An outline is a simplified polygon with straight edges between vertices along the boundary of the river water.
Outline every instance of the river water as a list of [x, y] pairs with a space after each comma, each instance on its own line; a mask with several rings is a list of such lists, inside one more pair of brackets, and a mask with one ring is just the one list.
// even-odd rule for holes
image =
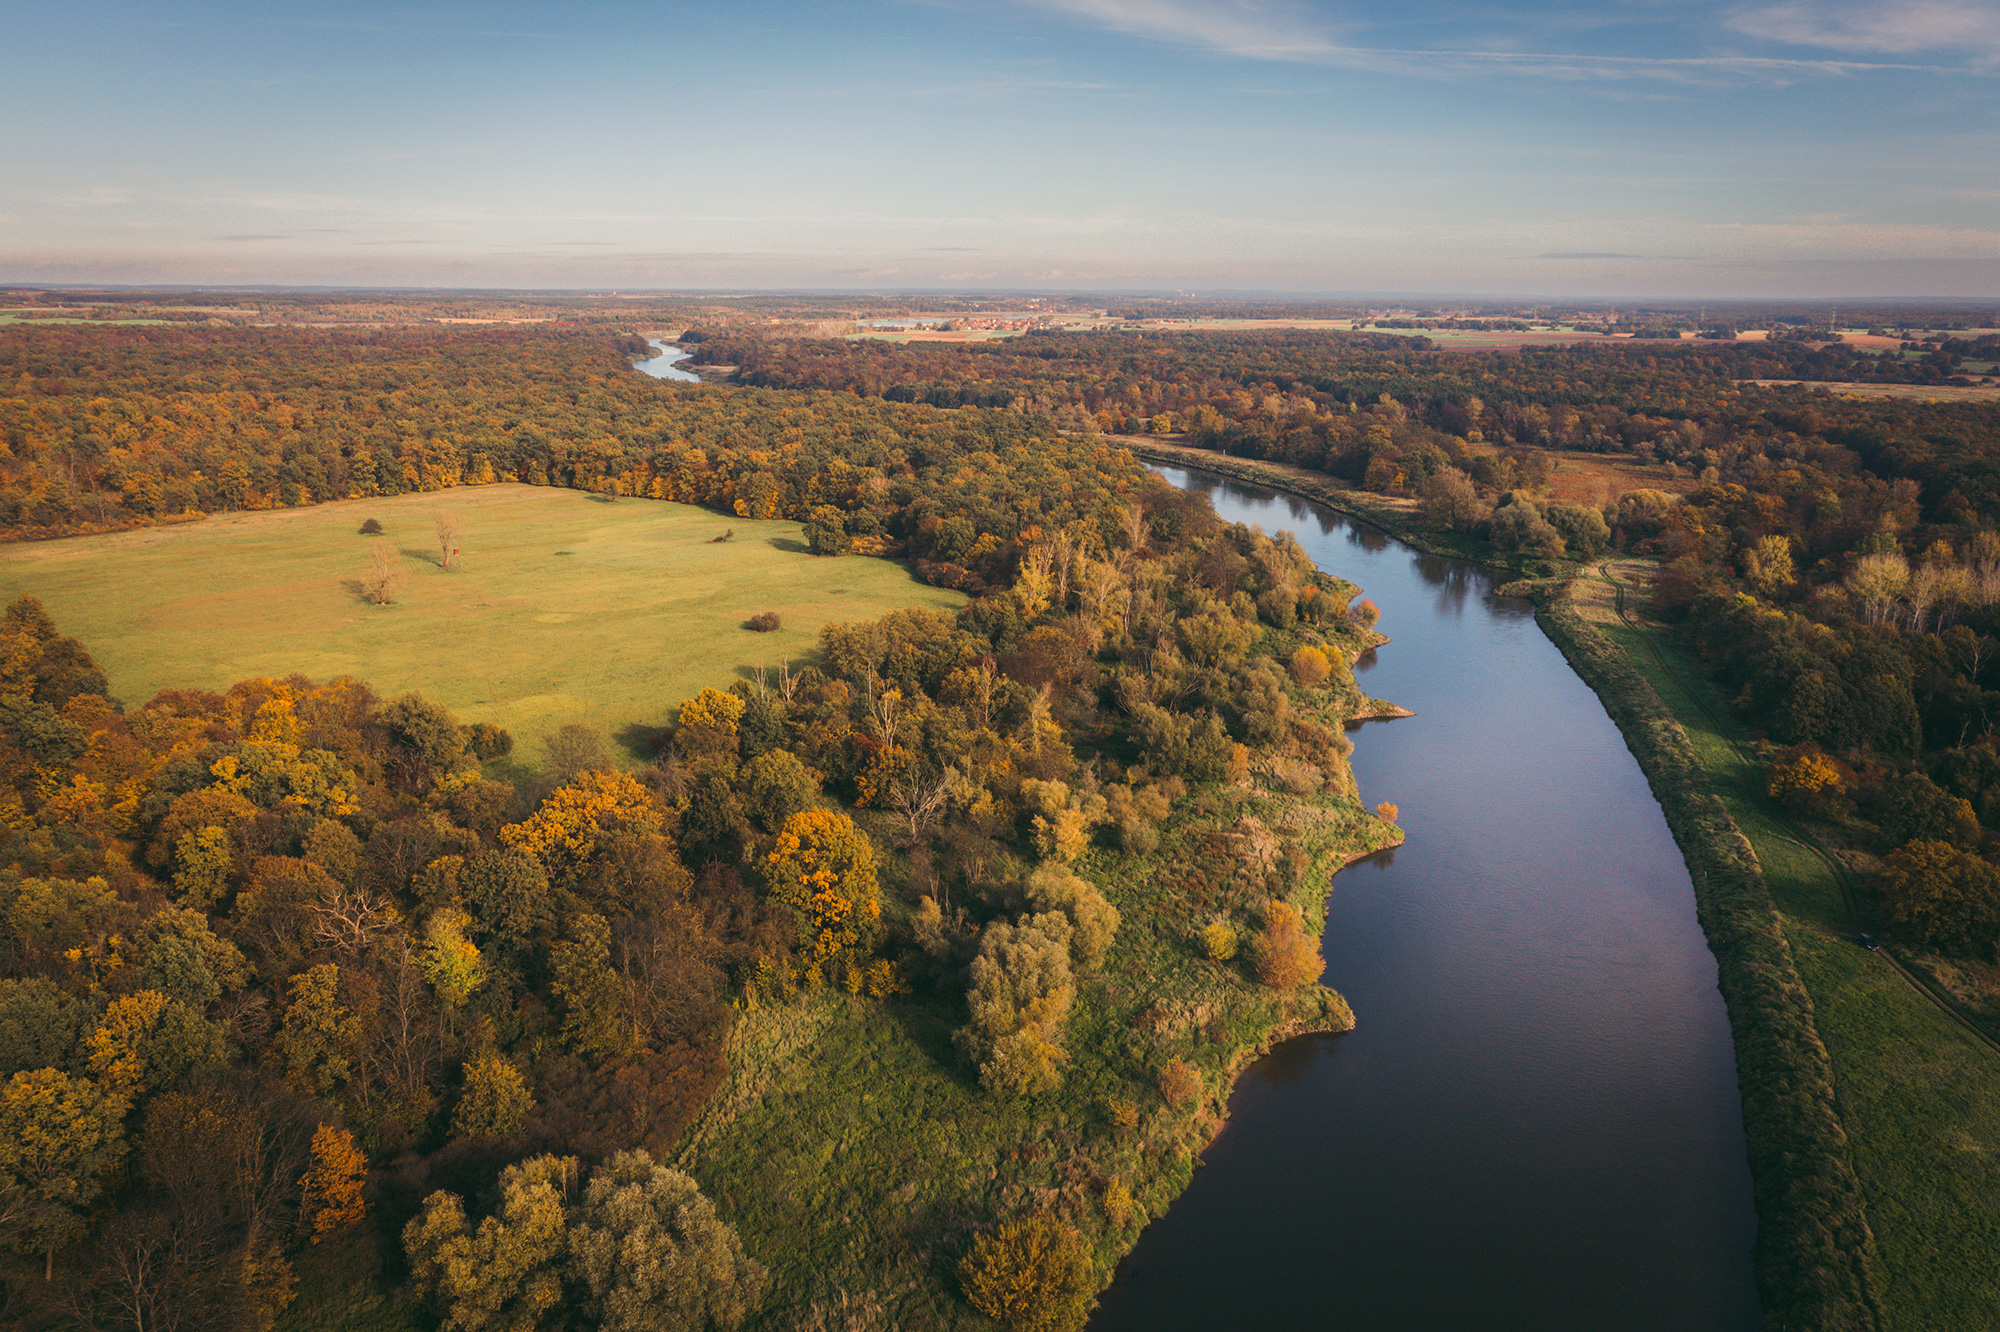
[[1223, 518], [1294, 532], [1323, 569], [1362, 585], [1393, 641], [1358, 664], [1364, 691], [1415, 710], [1416, 717], [1361, 726], [1352, 762], [1365, 800], [1397, 803], [1409, 843], [1337, 876], [1325, 928], [1326, 982], [1350, 998], [1359, 1024], [1351, 1034], [1289, 1041], [1246, 1071], [1232, 1096], [1229, 1121], [1188, 1191], [1146, 1231], [1091, 1322], [1092, 1332], [1274, 1328], [1401, 1332], [1733, 1332], [1760, 1324], [1750, 1262], [1755, 1230], [1731, 1039], [1684, 864], [1638, 767], [1596, 699], [1537, 628], [1526, 602], [1496, 597], [1478, 567], [1421, 555], [1314, 504], [1217, 478], [1168, 470], [1172, 482], [1208, 493]]
[[635, 362], [636, 368], [651, 376], [672, 381], [701, 383], [699, 375], [679, 367], [681, 363], [690, 358], [691, 353], [657, 339], [648, 339], [649, 343], [662, 352], [661, 356]]

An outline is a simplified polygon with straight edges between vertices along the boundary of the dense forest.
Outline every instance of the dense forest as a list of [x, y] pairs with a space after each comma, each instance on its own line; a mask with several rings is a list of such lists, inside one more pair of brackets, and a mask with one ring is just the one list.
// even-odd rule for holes
[[[1321, 471], [1366, 490], [1415, 498], [1429, 524], [1460, 530], [1535, 568], [1623, 549], [1660, 560], [1653, 609], [1682, 627], [1750, 722], [1777, 746], [1771, 788], [1801, 813], [1846, 820], [1862, 846], [1884, 856], [1878, 923], [1914, 945], [1985, 963], [2000, 960], [2000, 877], [1992, 863], [2000, 821], [2000, 674], [2000, 414], [1991, 403], [1848, 397], [1753, 385], [1759, 379], [1920, 384], [1958, 381], [1967, 362], [1989, 371], [2000, 339], [1982, 332], [1905, 344], [1906, 356], [1869, 356], [1843, 344], [1794, 341], [1552, 346], [1505, 352], [1453, 352], [1387, 335], [1292, 331], [1226, 334], [1039, 335], [982, 345], [710, 338], [697, 352], [750, 382], [938, 404], [1003, 406], [1078, 430], [1172, 435], [1198, 447]], [[1592, 505], [1549, 500], [1551, 472], [1565, 452], [1668, 465], [1697, 484], [1684, 500], [1643, 487]]]
[[[108, 527], [206, 503], [270, 505], [513, 476], [801, 518], [819, 552], [901, 548], [976, 596], [957, 614], [919, 610], [826, 630], [815, 663], [684, 701], [666, 751], [642, 772], [614, 772], [589, 743], [552, 743], [543, 781], [493, 781], [514, 739], [411, 695], [382, 700], [360, 680], [267, 679], [117, 702], [89, 655], [30, 598], [12, 604], [0, 634], [0, 1217], [7, 1321], [20, 1326], [271, 1328], [315, 1281], [378, 1286], [390, 1326], [422, 1308], [451, 1328], [793, 1326], [926, 1251], [895, 1318], [906, 1326], [952, 1326], [977, 1307], [1011, 1325], [1073, 1325], [1139, 1227], [1183, 1185], [1234, 1063], [1280, 1031], [1344, 1026], [1309, 932], [1333, 864], [1398, 835], [1355, 803], [1339, 722], [1365, 708], [1346, 663], [1377, 638], [1294, 542], [1228, 526], [1103, 442], [1072, 440], [1035, 419], [746, 389], [674, 388], [630, 374], [612, 340], [559, 331], [426, 335], [55, 330], [11, 335], [31, 386], [11, 400], [14, 482], [79, 497]], [[882, 1237], [857, 1259], [851, 1217], [795, 1217], [774, 1145], [683, 1159], [687, 1134], [722, 1135], [741, 1079], [785, 1075], [810, 1097], [825, 1071], [734, 1056], [733, 1032], [782, 1032], [801, 1020], [866, 1034], [913, 1065], [891, 1142], [957, 1124], [949, 1149], [858, 1180]], [[815, 1226], [839, 1229], [847, 1286], [809, 1250]], [[924, 1199], [919, 1232], [896, 1217], [908, 1197]]]

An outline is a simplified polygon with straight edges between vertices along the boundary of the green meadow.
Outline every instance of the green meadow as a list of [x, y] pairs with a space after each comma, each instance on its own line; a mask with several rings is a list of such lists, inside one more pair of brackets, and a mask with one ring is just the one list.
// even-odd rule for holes
[[[534, 739], [572, 721], [593, 726], [624, 745], [628, 756], [688, 695], [811, 655], [821, 626], [912, 606], [957, 607], [964, 596], [917, 582], [900, 562], [860, 557], [821, 558], [807, 554], [798, 523], [738, 519], [684, 505], [509, 484], [217, 517], [170, 527], [0, 547], [0, 591], [39, 596], [64, 631], [82, 640], [108, 674], [114, 695], [135, 706], [168, 686], [220, 689], [254, 676], [360, 677], [386, 697], [413, 690], [451, 708], [464, 721], [492, 721], [513, 733], [524, 760], [540, 757]], [[360, 594], [375, 543], [386, 543], [399, 572], [392, 605], [370, 605]], [[435, 516], [441, 512], [458, 528], [459, 567], [440, 568]], [[768, 610], [782, 617], [780, 630], [760, 634], [741, 627], [748, 617]], [[357, 534], [369, 517], [386, 529], [380, 538]]]

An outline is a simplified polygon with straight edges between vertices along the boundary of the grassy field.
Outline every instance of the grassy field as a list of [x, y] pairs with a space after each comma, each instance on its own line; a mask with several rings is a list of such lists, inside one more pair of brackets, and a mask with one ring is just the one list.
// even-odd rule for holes
[[1647, 641], [1654, 633], [1624, 625], [1601, 602], [1580, 607], [1645, 676], [1685, 730], [1705, 774], [1756, 852], [1834, 1068], [1836, 1100], [1877, 1247], [1876, 1276], [1888, 1326], [1901, 1332], [1938, 1332], [1994, 1326], [2000, 1306], [2000, 1059], [1916, 992], [1885, 960], [1853, 945], [1839, 881], [1761, 792], [1761, 771], [1748, 760], [1727, 709], [1690, 667], [1665, 647], [1664, 661]]
[[[414, 689], [454, 710], [464, 721], [492, 721], [513, 733], [527, 762], [538, 759], [537, 737], [573, 720], [593, 725], [633, 751], [684, 697], [812, 652], [820, 626], [914, 605], [956, 607], [962, 594], [919, 584], [900, 563], [864, 557], [820, 558], [806, 554], [797, 523], [740, 520], [684, 505], [630, 499], [612, 502], [578, 491], [510, 484], [216, 517], [185, 525], [0, 547], [0, 592], [39, 595], [63, 630], [81, 639], [108, 673], [115, 694], [134, 706], [164, 687], [222, 688], [253, 675], [360, 676], [386, 697]], [[359, 585], [375, 542], [388, 543], [402, 572], [395, 605], [373, 606], [360, 597]], [[460, 527], [460, 568], [438, 567], [433, 511], [448, 513]], [[784, 627], [762, 635], [740, 627], [747, 616], [777, 611]], [[371, 516], [387, 529], [379, 539], [356, 534]], [[732, 542], [711, 541], [732, 528]]]

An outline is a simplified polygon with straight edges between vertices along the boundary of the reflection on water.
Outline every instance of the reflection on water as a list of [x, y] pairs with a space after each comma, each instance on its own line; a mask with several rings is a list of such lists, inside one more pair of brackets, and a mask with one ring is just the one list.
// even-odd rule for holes
[[1321, 507], [1254, 487], [1169, 472], [1169, 479], [1209, 494], [1224, 519], [1292, 530], [1323, 568], [1357, 583], [1381, 608], [1389, 645], [1365, 659], [1369, 692], [1414, 710], [1415, 718], [1366, 724], [1352, 761], [1366, 803], [1396, 802], [1409, 843], [1346, 869], [1335, 881], [1323, 943], [1328, 978], [1355, 1006], [1355, 1032], [1286, 1043], [1245, 1073], [1231, 1100], [1231, 1120], [1186, 1194], [1146, 1232], [1092, 1321], [1095, 1332], [1278, 1326], [1514, 1332], [1739, 1332], [1760, 1321], [1749, 1265], [1754, 1225], [1729, 1032], [1683, 864], [1641, 774], [1600, 706], [1535, 626], [1527, 603], [1497, 596], [1478, 567], [1414, 553]]

